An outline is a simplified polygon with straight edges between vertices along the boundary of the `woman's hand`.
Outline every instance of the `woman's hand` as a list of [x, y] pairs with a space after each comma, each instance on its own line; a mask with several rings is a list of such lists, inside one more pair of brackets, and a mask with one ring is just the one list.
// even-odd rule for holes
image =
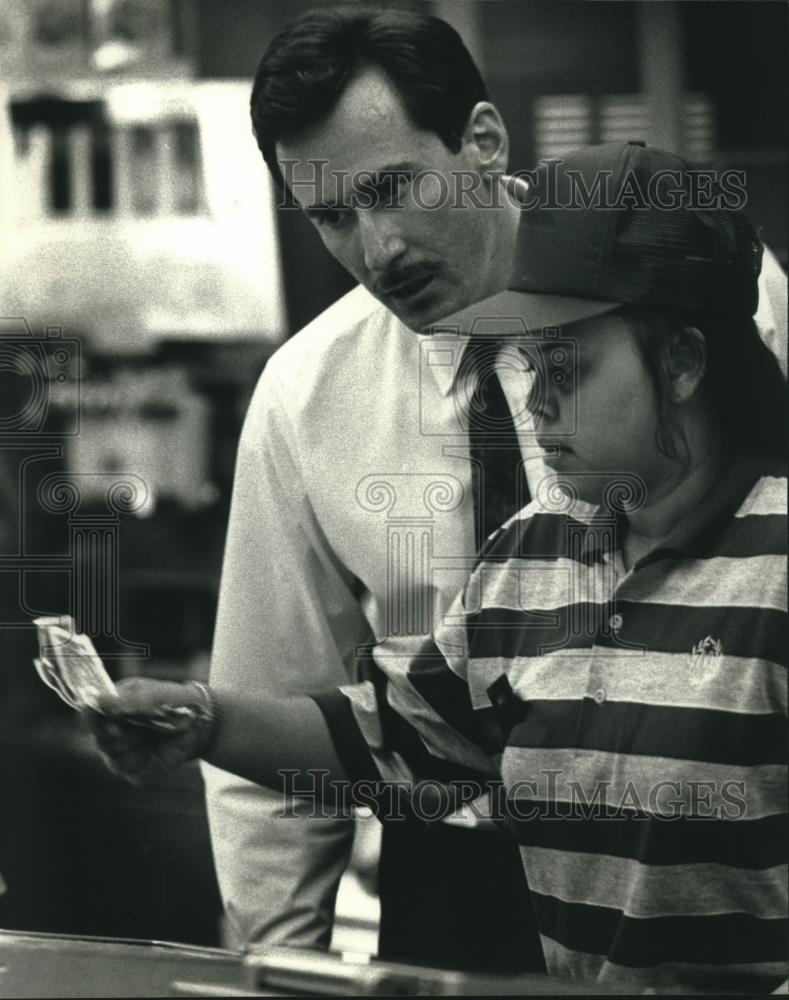
[[213, 720], [211, 700], [206, 688], [194, 683], [181, 684], [142, 678], [131, 678], [117, 683], [117, 695], [105, 695], [100, 698], [97, 711], [87, 711], [88, 724], [103, 757], [110, 770], [134, 784], [142, 784], [151, 778], [197, 756], [210, 738]]

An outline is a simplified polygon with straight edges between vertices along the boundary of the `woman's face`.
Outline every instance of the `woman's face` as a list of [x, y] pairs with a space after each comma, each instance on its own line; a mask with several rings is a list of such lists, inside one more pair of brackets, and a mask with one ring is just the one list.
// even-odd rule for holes
[[548, 466], [575, 487], [580, 497], [595, 502], [599, 497], [600, 484], [623, 473], [640, 478], [648, 491], [657, 489], [677, 467], [657, 449], [656, 436], [660, 412], [656, 390], [647, 371], [632, 322], [617, 312], [569, 325], [563, 332], [563, 343], [571, 342], [575, 350], [557, 349], [557, 341], [546, 338], [527, 350], [536, 374], [528, 405], [534, 420], [537, 440], [546, 453], [544, 457]]

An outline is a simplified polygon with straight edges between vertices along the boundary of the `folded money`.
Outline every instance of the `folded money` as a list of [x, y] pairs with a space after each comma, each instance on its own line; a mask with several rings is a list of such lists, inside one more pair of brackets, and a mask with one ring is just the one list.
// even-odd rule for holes
[[106, 694], [115, 695], [117, 691], [91, 641], [88, 637], [77, 632], [74, 621], [68, 616], [41, 617], [34, 620], [38, 633], [41, 667], [36, 665], [40, 676], [48, 675], [50, 681], [49, 686], [60, 693], [64, 700], [78, 710], [89, 708], [96, 709], [99, 697]]
[[[78, 632], [71, 616], [63, 615], [34, 619], [38, 634], [40, 656], [34, 660], [34, 665], [42, 681], [53, 690], [73, 709], [81, 711], [87, 708], [97, 710], [99, 698], [103, 695], [117, 695], [117, 689], [108, 674], [89, 637]], [[148, 714], [126, 713], [118, 717], [128, 722], [146, 727], [174, 731], [188, 726], [196, 715], [191, 708], [183, 706], [163, 706]]]
[[35, 658], [33, 662], [36, 669], [42, 681], [59, 695], [71, 708], [78, 709], [79, 707], [65, 688], [51, 663], [47, 659]]

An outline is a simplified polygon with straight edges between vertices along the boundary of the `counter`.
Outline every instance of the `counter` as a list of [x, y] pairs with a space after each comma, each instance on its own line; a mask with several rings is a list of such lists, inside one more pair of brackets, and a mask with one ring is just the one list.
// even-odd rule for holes
[[191, 996], [233, 997], [442, 995], [447, 996], [609, 995], [626, 993], [575, 982], [571, 983], [538, 974], [515, 977], [480, 976], [382, 963], [344, 963], [339, 956], [288, 949], [272, 949], [263, 955], [246, 958], [235, 952], [164, 942], [0, 931], [0, 998], [91, 998]]

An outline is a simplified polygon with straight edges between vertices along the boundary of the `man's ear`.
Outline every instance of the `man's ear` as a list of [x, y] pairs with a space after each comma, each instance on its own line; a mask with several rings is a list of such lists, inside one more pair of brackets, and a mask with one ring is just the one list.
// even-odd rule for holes
[[693, 397], [703, 378], [706, 368], [706, 345], [704, 335], [698, 328], [687, 326], [675, 333], [670, 342], [665, 360], [666, 370], [673, 386], [674, 398], [677, 403], [687, 402]]
[[481, 101], [474, 106], [469, 116], [463, 135], [463, 147], [467, 154], [471, 156], [474, 166], [483, 173], [492, 172], [506, 172], [509, 156], [509, 137], [503, 119], [495, 106], [488, 101]]

